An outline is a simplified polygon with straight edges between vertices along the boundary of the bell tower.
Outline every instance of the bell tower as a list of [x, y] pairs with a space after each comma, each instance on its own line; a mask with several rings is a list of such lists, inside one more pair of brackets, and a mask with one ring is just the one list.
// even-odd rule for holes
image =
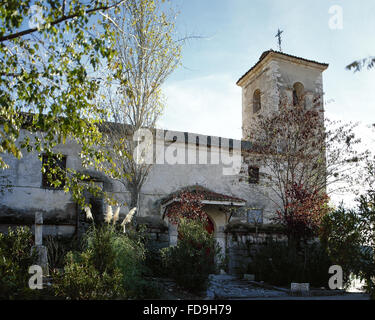
[[247, 130], [253, 118], [258, 114], [265, 113], [277, 110], [281, 99], [286, 99], [291, 103], [297, 103], [303, 96], [305, 108], [311, 108], [315, 103], [316, 99], [319, 99], [319, 103], [323, 108], [323, 81], [322, 72], [328, 68], [328, 64], [318, 62], [290, 55], [276, 51], [270, 50], [264, 52], [257, 63], [237, 81], [237, 85], [242, 88], [242, 135], [244, 140], [248, 140], [248, 135]]

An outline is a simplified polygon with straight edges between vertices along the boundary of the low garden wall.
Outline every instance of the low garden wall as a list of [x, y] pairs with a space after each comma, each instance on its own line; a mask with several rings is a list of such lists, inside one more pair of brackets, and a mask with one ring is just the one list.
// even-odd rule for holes
[[228, 264], [228, 270], [229, 274], [239, 275], [247, 273], [248, 264], [251, 262], [251, 257], [260, 247], [266, 243], [268, 239], [272, 239], [275, 241], [287, 241], [287, 237], [285, 236], [281, 227], [276, 225], [263, 225], [257, 226], [244, 223], [236, 223], [232, 224], [228, 224], [225, 230], [226, 236], [226, 257]]
[[154, 249], [159, 249], [164, 248], [169, 246], [169, 236], [168, 227], [164, 221], [157, 217], [148, 216], [150, 217], [136, 217], [138, 226], [142, 225], [146, 227], [146, 232], [149, 240], [148, 243], [149, 246]]

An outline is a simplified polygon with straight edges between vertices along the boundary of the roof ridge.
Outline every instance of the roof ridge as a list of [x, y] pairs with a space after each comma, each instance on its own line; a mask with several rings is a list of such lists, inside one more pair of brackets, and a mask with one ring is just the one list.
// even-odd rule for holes
[[[166, 203], [174, 198], [180, 194], [184, 192], [194, 192], [194, 191], [203, 193], [210, 198], [211, 195], [211, 198], [224, 201], [224, 200], [246, 202], [246, 200], [231, 195], [227, 195], [222, 193], [216, 192], [211, 190], [206, 187], [199, 185], [192, 185], [190, 186], [182, 187], [176, 191], [171, 193], [166, 197], [162, 200], [162, 204]], [[206, 199], [206, 200], [210, 200], [211, 199]]]
[[330, 64], [326, 63], [322, 63], [314, 60], [308, 59], [301, 57], [289, 54], [280, 51], [272, 50], [274, 49], [270, 49], [268, 50], [263, 52], [260, 57], [256, 64], [251, 67], [246, 73], [242, 75], [238, 81], [235, 83], [238, 85], [240, 81], [248, 75], [253, 69], [260, 64], [260, 62], [264, 60], [270, 53], [274, 53], [282, 55], [288, 57], [298, 59], [303, 61], [320, 65], [324, 66], [328, 66]]

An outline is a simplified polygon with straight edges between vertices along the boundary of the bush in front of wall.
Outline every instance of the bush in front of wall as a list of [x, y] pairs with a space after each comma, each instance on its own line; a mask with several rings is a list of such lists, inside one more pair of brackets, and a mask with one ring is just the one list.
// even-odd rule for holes
[[54, 236], [50, 236], [45, 237], [44, 243], [47, 249], [48, 260], [48, 264], [51, 272], [55, 269], [60, 269], [64, 267], [65, 260], [66, 256], [69, 251], [79, 251], [81, 246], [80, 239], [75, 236], [71, 237], [61, 238]]
[[300, 245], [298, 249], [294, 246], [285, 242], [277, 242], [270, 240], [266, 244], [258, 249], [252, 256], [252, 260], [248, 267], [248, 273], [255, 274], [257, 281], [263, 281], [270, 284], [289, 287], [292, 282], [302, 283], [300, 282], [309, 283], [313, 287], [327, 287], [330, 275], [328, 273], [329, 268], [332, 264], [324, 248], [317, 242]]
[[81, 253], [75, 254], [72, 252], [67, 253], [66, 262], [63, 273], [55, 273], [53, 287], [56, 296], [70, 300], [96, 300], [113, 299], [123, 297], [124, 293], [122, 285], [122, 275], [119, 269], [105, 270], [101, 273], [92, 263], [92, 254], [89, 250]]
[[84, 237], [83, 252], [68, 252], [63, 273], [54, 272], [54, 288], [56, 296], [67, 299], [76, 300], [117, 299], [133, 299], [158, 298], [158, 287], [154, 284], [150, 284], [144, 277], [144, 270], [145, 250], [142, 235], [133, 230], [129, 235], [125, 233], [114, 225], [106, 224], [99, 226], [91, 226]]
[[208, 233], [205, 228], [204, 223], [199, 220], [186, 219], [182, 218], [179, 223], [178, 229], [179, 233], [178, 245], [167, 248], [161, 249], [163, 263], [170, 277], [174, 279], [177, 284], [191, 292], [198, 293], [207, 289], [209, 275], [216, 272], [215, 258], [220, 252], [219, 248], [212, 234]]
[[35, 297], [36, 291], [29, 288], [28, 282], [31, 275], [28, 273], [29, 267], [35, 264], [36, 253], [32, 253], [32, 247], [34, 243], [32, 234], [30, 228], [26, 227], [18, 227], [13, 230], [10, 227], [7, 234], [0, 233], [0, 299], [26, 299]]

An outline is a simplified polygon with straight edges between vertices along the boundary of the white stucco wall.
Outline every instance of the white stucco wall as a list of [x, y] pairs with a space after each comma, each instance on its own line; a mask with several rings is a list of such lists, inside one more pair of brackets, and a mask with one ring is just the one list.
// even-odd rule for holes
[[[231, 167], [227, 159], [223, 165], [221, 155], [230, 151], [226, 148], [220, 148], [218, 144], [221, 140], [217, 137], [211, 137], [211, 148], [208, 148], [208, 157], [207, 164], [157, 164], [153, 166], [141, 191], [139, 216], [160, 216], [160, 203], [161, 199], [182, 188], [195, 185], [203, 186], [215, 192], [244, 199], [249, 207], [258, 208], [264, 210], [264, 223], [269, 222], [274, 213], [274, 205], [267, 199], [261, 196], [260, 186], [247, 184], [247, 165], [242, 163], [243, 170], [237, 174], [226, 175], [224, 169]], [[4, 171], [4, 175], [8, 175], [13, 186], [11, 192], [6, 192], [0, 196], [0, 203], [3, 213], [11, 211], [17, 215], [29, 216], [29, 220], [33, 218], [35, 211], [42, 211], [45, 218], [54, 216], [59, 221], [74, 226], [77, 208], [70, 195], [61, 190], [43, 189], [42, 184], [41, 164], [37, 154], [26, 154], [20, 161], [9, 156], [6, 160], [10, 164], [10, 169]], [[67, 167], [81, 171], [77, 145], [69, 143], [56, 148], [67, 156]], [[129, 194], [122, 184], [116, 181], [112, 181], [112, 194], [121, 202], [129, 200]], [[177, 152], [186, 151], [186, 157], [188, 149], [196, 149], [196, 154], [200, 154], [196, 147], [196, 135], [190, 135], [188, 144], [176, 141]], [[241, 141], [234, 141], [234, 147], [232, 155], [236, 155], [243, 161], [241, 148], [235, 147], [241, 145]], [[222, 228], [225, 224], [221, 219], [220, 215], [214, 215], [213, 221]], [[125, 206], [121, 208], [121, 214], [126, 214], [131, 209]], [[246, 215], [238, 216], [234, 215], [232, 219], [241, 219], [246, 222]], [[201, 141], [207, 141], [208, 137], [199, 135]], [[165, 152], [170, 147], [169, 142], [165, 147]], [[175, 132], [176, 136], [182, 133]], [[173, 131], [169, 135], [174, 136]], [[201, 150], [205, 151], [205, 147]]]

